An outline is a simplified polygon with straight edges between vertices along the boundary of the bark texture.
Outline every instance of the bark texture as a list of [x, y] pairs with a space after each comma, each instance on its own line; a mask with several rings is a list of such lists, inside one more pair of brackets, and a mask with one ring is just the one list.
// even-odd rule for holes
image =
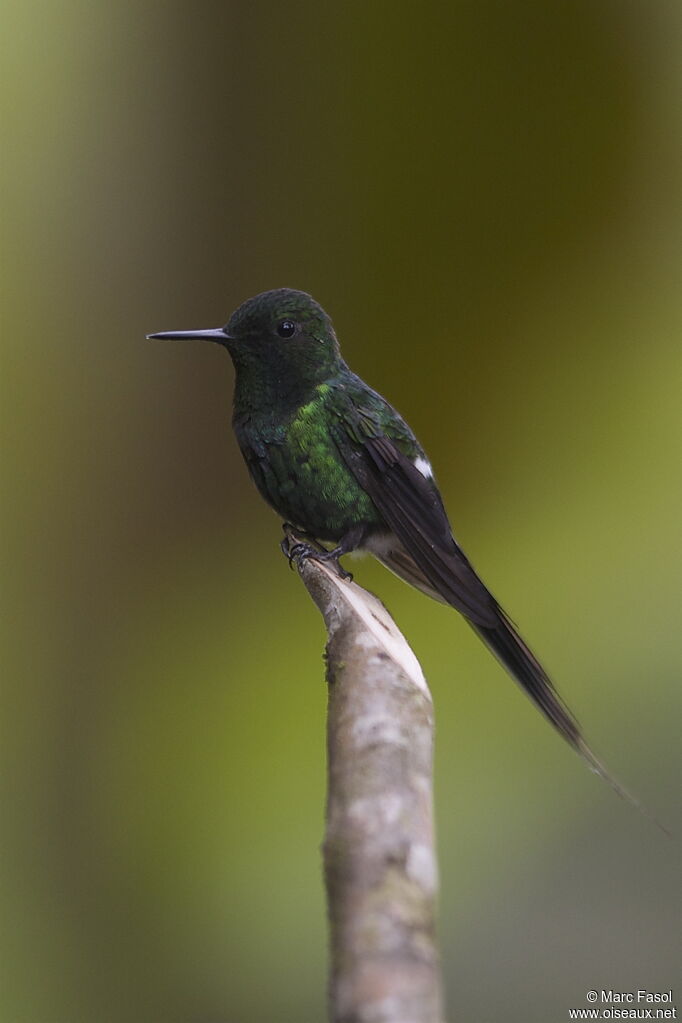
[[430, 693], [417, 659], [378, 598], [351, 582], [342, 580], [332, 566], [308, 560], [299, 565], [300, 575], [322, 614], [327, 628], [328, 732], [328, 800], [323, 851], [330, 926], [331, 962], [330, 985], [330, 1017], [333, 1023], [443, 1023], [440, 965], [435, 930], [435, 906], [438, 878], [434, 839], [432, 796], [433, 708]]

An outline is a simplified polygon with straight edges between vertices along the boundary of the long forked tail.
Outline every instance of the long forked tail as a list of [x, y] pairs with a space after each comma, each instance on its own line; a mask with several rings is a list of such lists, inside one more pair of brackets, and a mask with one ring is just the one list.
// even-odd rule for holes
[[540, 663], [521, 637], [504, 611], [499, 607], [499, 621], [495, 627], [472, 626], [479, 636], [557, 730], [584, 759], [592, 770], [608, 783], [617, 794], [640, 811], [669, 836], [668, 831], [650, 812], [644, 805], [613, 777], [584, 740], [577, 722], [556, 691], [550, 679]]
[[[465, 618], [504, 667], [567, 742], [586, 762], [592, 771], [600, 776], [619, 796], [632, 805], [659, 827], [667, 835], [671, 834], [639, 800], [614, 778], [584, 740], [579, 725], [556, 691], [549, 677], [538, 660], [519, 634], [510, 619], [493, 598], [489, 595], [495, 621], [494, 626], [477, 625]], [[394, 541], [373, 550], [374, 554], [395, 574], [439, 602], [451, 603], [436, 590], [403, 547]]]
[[479, 636], [557, 730], [573, 748], [580, 752], [582, 740], [580, 729], [577, 722], [556, 691], [549, 677], [538, 660], [520, 636], [511, 621], [502, 609], [498, 607], [498, 624], [493, 627], [472, 626]]

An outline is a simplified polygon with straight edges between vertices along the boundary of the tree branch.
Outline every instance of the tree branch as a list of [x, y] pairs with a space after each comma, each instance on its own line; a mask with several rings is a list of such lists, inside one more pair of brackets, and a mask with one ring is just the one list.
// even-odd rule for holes
[[443, 1023], [439, 954], [435, 934], [435, 903], [437, 888], [437, 865], [434, 845], [432, 799], [433, 708], [430, 693], [416, 657], [378, 599], [355, 584], [341, 579], [333, 566], [306, 559], [298, 565], [300, 575], [323, 616], [327, 630], [328, 730], [328, 798], [323, 852], [331, 938], [330, 1016], [333, 1023]]

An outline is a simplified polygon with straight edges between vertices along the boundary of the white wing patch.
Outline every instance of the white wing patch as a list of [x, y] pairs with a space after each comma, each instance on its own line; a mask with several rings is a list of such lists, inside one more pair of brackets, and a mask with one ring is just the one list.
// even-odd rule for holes
[[428, 460], [420, 456], [418, 456], [414, 461], [414, 465], [417, 469], [425, 478], [432, 479], [433, 477], [433, 470]]

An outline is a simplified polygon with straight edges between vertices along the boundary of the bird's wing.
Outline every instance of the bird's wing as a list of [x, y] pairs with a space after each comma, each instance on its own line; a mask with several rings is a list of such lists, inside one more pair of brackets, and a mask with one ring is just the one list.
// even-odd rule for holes
[[344, 431], [338, 442], [340, 453], [360, 484], [373, 501], [387, 525], [398, 538], [427, 580], [442, 599], [465, 615], [474, 625], [493, 627], [498, 621], [497, 605], [454, 539], [440, 495], [434, 481], [420, 471], [415, 462], [401, 447], [421, 451], [405, 424], [394, 412], [390, 425], [382, 424], [373, 411], [353, 406], [337, 428]]
[[[423, 475], [415, 463], [425, 456], [408, 427], [395, 411], [386, 405], [387, 416], [362, 406], [361, 401], [352, 400], [334, 429], [343, 429], [336, 442], [340, 453], [404, 549], [391, 551], [386, 563], [413, 584], [428, 591], [420, 575], [444, 601], [462, 612], [478, 634], [564, 738], [617, 793], [650, 817], [650, 813], [609, 773], [584, 740], [577, 722], [557, 693], [542, 666], [515, 629], [514, 625], [486, 588], [453, 538], [442, 500], [433, 479]], [[384, 400], [371, 391], [375, 404]]]

